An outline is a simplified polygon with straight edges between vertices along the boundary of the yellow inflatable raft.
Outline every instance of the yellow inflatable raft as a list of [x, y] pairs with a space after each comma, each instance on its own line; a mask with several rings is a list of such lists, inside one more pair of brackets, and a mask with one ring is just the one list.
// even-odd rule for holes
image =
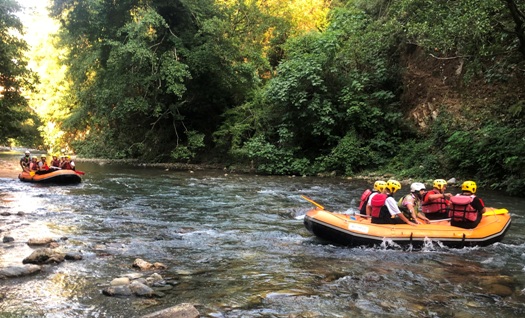
[[427, 240], [438, 241], [447, 246], [452, 247], [477, 246], [486, 246], [502, 240], [511, 223], [511, 217], [506, 209], [491, 210], [485, 213], [479, 225], [474, 229], [465, 229], [451, 226], [448, 220], [438, 222], [430, 224], [420, 224], [416, 226], [405, 224], [372, 224], [369, 218], [358, 215], [352, 215], [329, 212], [318, 206], [318, 208], [308, 211], [304, 218], [304, 224], [307, 230], [318, 237], [337, 244], [354, 246], [365, 245], [370, 246], [382, 244], [386, 240], [390, 240], [400, 245], [412, 244], [414, 246], [422, 246]]

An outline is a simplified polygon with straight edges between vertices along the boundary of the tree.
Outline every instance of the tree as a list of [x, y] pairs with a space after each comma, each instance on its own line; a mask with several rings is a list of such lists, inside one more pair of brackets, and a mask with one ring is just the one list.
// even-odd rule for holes
[[0, 114], [0, 143], [5, 143], [11, 138], [15, 138], [29, 146], [35, 142], [35, 136], [38, 136], [36, 129], [36, 118], [29, 108], [23, 93], [29, 91], [34, 80], [33, 75], [27, 68], [27, 62], [24, 54], [27, 49], [27, 43], [22, 40], [23, 26], [20, 20], [16, 14], [21, 9], [15, 0], [0, 0]]

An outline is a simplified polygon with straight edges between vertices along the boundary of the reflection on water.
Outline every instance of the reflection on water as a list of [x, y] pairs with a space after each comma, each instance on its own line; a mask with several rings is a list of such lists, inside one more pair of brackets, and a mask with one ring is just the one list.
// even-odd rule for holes
[[[364, 183], [336, 179], [273, 177], [227, 174], [217, 171], [182, 172], [89, 163], [77, 163], [86, 174], [81, 184], [73, 186], [45, 186], [23, 183], [11, 178], [0, 179], [0, 212], [9, 211], [10, 215], [0, 216], [0, 235], [11, 235], [16, 242], [4, 243], [0, 253], [0, 267], [19, 263], [34, 250], [25, 243], [31, 237], [68, 238], [61, 241], [62, 248], [82, 252], [84, 260], [76, 262], [65, 262], [57, 266], [46, 266], [41, 273], [27, 277], [3, 280], [0, 286], [0, 311], [4, 316], [65, 317], [136, 317], [184, 302], [194, 303], [204, 317], [399, 317], [472, 317], [476, 316], [521, 317], [524, 313], [525, 266], [524, 199], [506, 197], [496, 193], [479, 191], [487, 205], [507, 208], [513, 215], [513, 224], [503, 242], [484, 248], [448, 249], [431, 242], [423, 250], [372, 248], [351, 248], [331, 245], [314, 238], [303, 228], [302, 217], [312, 205], [299, 197], [304, 194], [333, 211], [355, 211]], [[106, 297], [100, 292], [114, 278], [125, 275], [146, 275], [130, 267], [136, 258], [167, 264], [168, 270], [159, 272], [171, 286], [159, 299]]]

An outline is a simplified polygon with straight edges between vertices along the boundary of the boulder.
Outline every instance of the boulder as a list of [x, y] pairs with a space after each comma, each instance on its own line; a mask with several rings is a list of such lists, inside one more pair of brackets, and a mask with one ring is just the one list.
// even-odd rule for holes
[[37, 265], [46, 264], [57, 264], [63, 262], [65, 258], [65, 253], [62, 253], [49, 248], [45, 248], [43, 249], [35, 250], [31, 255], [27, 257], [23, 260], [23, 264], [39, 264]]

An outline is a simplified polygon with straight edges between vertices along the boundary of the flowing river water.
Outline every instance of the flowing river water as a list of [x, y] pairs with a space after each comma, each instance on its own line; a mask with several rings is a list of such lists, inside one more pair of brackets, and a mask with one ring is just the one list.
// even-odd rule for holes
[[[333, 178], [256, 176], [214, 171], [166, 171], [162, 169], [82, 162], [76, 164], [85, 173], [81, 184], [66, 186], [39, 185], [18, 181], [16, 169], [18, 155], [3, 154], [1, 158], [12, 164], [13, 176], [0, 178], [0, 214], [0, 236], [10, 235], [15, 242], [0, 243], [0, 268], [21, 263], [34, 249], [25, 243], [32, 237], [61, 237], [61, 247], [82, 253], [83, 259], [45, 267], [35, 275], [0, 280], [0, 317], [137, 317], [182, 303], [192, 303], [204, 317], [480, 317], [524, 317], [525, 311], [525, 200], [479, 189], [479, 194], [488, 206], [509, 209], [513, 222], [503, 241], [487, 247], [451, 249], [432, 242], [420, 250], [393, 247], [353, 248], [334, 245], [318, 240], [305, 230], [302, 217], [313, 206], [300, 197], [305, 194], [332, 211], [355, 211], [358, 200], [367, 183]], [[105, 296], [101, 291], [116, 277], [145, 274], [131, 267], [136, 258], [165, 264], [168, 268], [157, 272], [169, 283], [160, 296], [154, 298]]]

